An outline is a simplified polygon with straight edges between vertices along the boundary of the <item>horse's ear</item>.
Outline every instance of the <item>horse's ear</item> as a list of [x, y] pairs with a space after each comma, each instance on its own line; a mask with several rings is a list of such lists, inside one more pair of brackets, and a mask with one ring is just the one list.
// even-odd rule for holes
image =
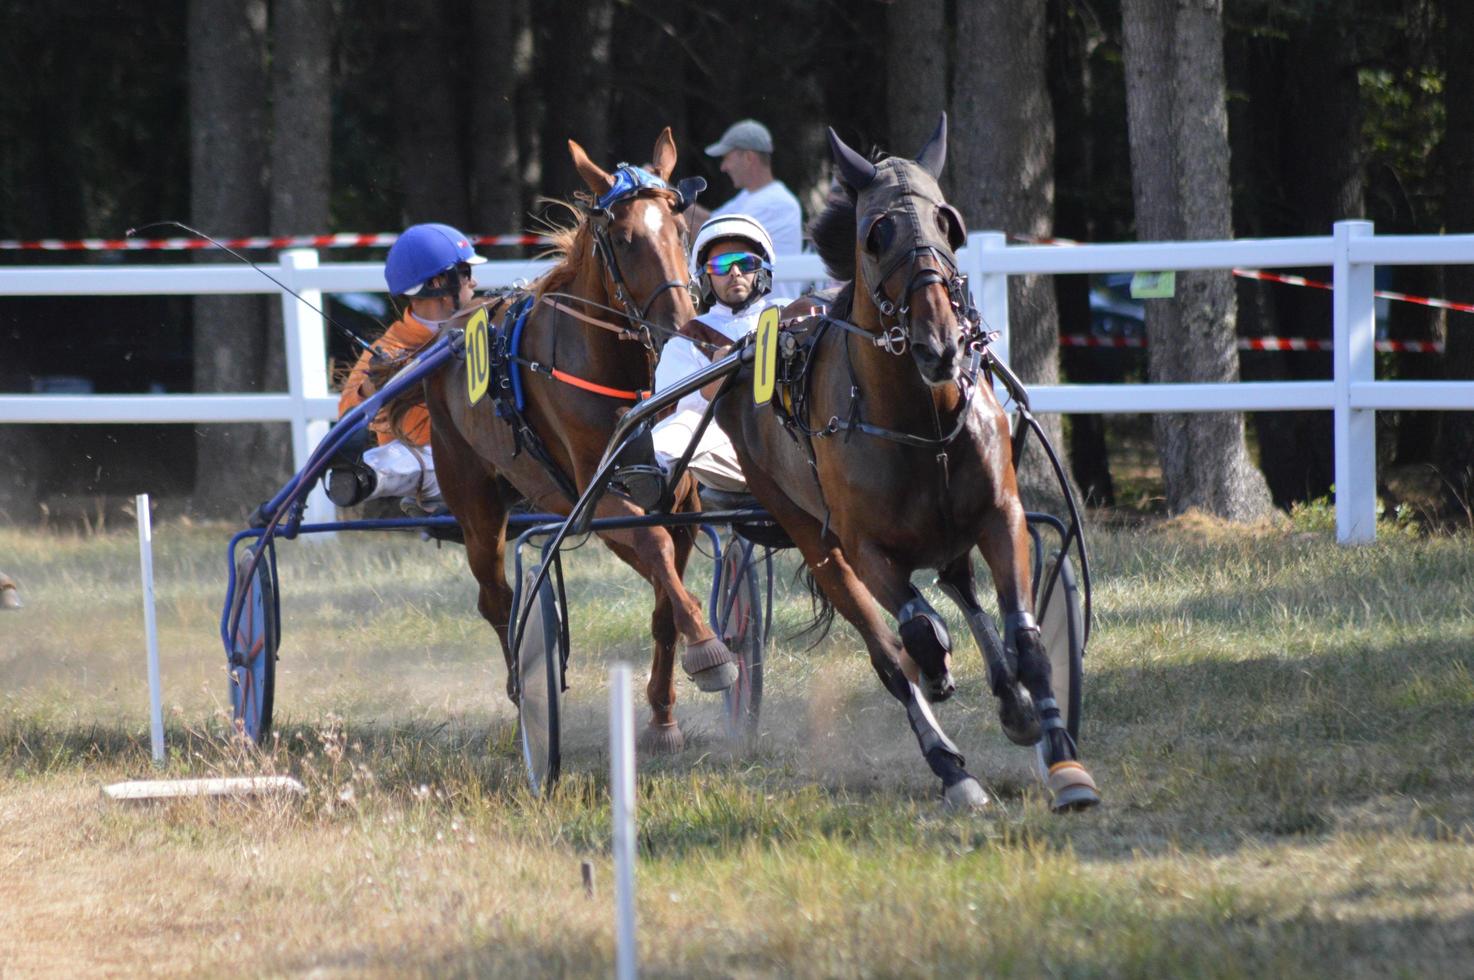
[[828, 130], [828, 137], [832, 154], [838, 168], [841, 181], [852, 190], [857, 191], [864, 189], [876, 176], [876, 167], [844, 143], [830, 126]]
[[568, 144], [569, 151], [576, 169], [591, 191], [597, 196], [603, 194], [613, 186], [614, 178], [591, 161], [584, 150], [576, 141], [569, 139]]
[[666, 127], [656, 139], [651, 161], [651, 171], [663, 180], [668, 180], [674, 169], [677, 158], [677, 150], [670, 127]]
[[947, 118], [944, 110], [940, 116], [937, 128], [916, 159], [916, 162], [934, 178], [939, 180], [946, 160], [947, 126]]

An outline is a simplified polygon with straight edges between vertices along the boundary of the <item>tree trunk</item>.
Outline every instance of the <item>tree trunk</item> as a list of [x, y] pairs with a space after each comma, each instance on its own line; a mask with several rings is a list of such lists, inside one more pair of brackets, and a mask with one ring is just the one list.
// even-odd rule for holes
[[[1364, 154], [1358, 72], [1361, 56], [1342, 9], [1318, 6], [1281, 41], [1252, 40], [1258, 56], [1243, 65], [1243, 85], [1252, 104], [1232, 121], [1244, 129], [1235, 135], [1235, 153], [1255, 154], [1266, 143], [1262, 158], [1242, 167], [1235, 157], [1235, 182], [1252, 188], [1251, 195], [1270, 204], [1256, 209], [1262, 220], [1257, 225], [1239, 226], [1240, 235], [1328, 235], [1335, 221], [1364, 216]], [[1334, 477], [1332, 422], [1330, 412], [1272, 412], [1253, 415], [1261, 466], [1275, 502], [1282, 506], [1328, 494]], [[1330, 295], [1315, 290], [1251, 283], [1244, 288], [1261, 294], [1256, 306], [1266, 314], [1258, 327], [1240, 333], [1329, 339], [1332, 333]], [[1316, 380], [1331, 376], [1331, 353], [1283, 351], [1247, 354], [1240, 363], [1244, 378], [1258, 380]], [[1315, 279], [1326, 279], [1326, 269], [1283, 269]], [[1254, 310], [1240, 314], [1253, 327]]]
[[[1128, 119], [1138, 237], [1143, 240], [1225, 239], [1232, 236], [1221, 0], [1123, 0], [1123, 50], [1126, 67]], [[1264, 478], [1247, 456], [1242, 415], [1234, 413], [1157, 414], [1154, 425], [1169, 511], [1178, 514], [1194, 507], [1229, 520], [1247, 521], [1263, 517], [1272, 507]], [[1150, 380], [1165, 382], [1221, 382], [1238, 380], [1235, 326], [1236, 306], [1232, 274], [1228, 270], [1178, 273], [1175, 300], [1147, 302]]]
[[[518, 61], [508, 51], [507, 38], [517, 39], [528, 29], [526, 0], [498, 0], [473, 4], [471, 29], [474, 50], [483, 54], [474, 59], [473, 69], [478, 95], [472, 102], [470, 141], [472, 210], [475, 228], [468, 231], [490, 234], [519, 233], [525, 228], [518, 157], [516, 98], [518, 82]], [[489, 254], [512, 255], [518, 253], [500, 250]]]
[[948, 105], [946, 0], [908, 0], [887, 6], [886, 20], [889, 42], [886, 61], [887, 113], [890, 151], [896, 155], [914, 155], [932, 134], [939, 112]]
[[485, 96], [478, 85], [473, 88], [464, 78], [461, 55], [465, 34], [460, 17], [464, 9], [434, 0], [400, 0], [391, 8], [400, 40], [392, 48], [396, 55], [392, 73], [396, 150], [405, 209], [402, 225], [438, 220], [465, 230], [470, 216], [467, 173], [462, 149], [471, 102]]
[[[1446, 30], [1444, 35], [1446, 75], [1444, 89], [1446, 124], [1442, 150], [1445, 176], [1444, 227], [1448, 233], [1474, 233], [1474, 197], [1468, 189], [1474, 170], [1474, 89], [1474, 61], [1469, 54], [1474, 48], [1474, 6], [1460, 0], [1449, 0], [1445, 5]], [[1442, 413], [1437, 417], [1439, 434], [1437, 457], [1450, 510], [1474, 525], [1474, 413]], [[1451, 312], [1443, 361], [1447, 379], [1474, 379], [1474, 316]], [[1450, 265], [1444, 270], [1447, 295], [1460, 302], [1474, 302], [1474, 265]]]
[[[646, 162], [655, 138], [664, 126], [671, 126], [680, 154], [678, 179], [691, 171], [691, 155], [701, 150], [694, 145], [688, 118], [690, 85], [683, 45], [692, 36], [689, 24], [693, 6], [683, 0], [643, 0], [638, 4], [618, 4], [613, 20], [611, 62], [612, 103], [609, 153], [613, 161]], [[658, 70], [647, 70], [652, 65], [660, 66]]]
[[569, 138], [578, 142], [598, 165], [609, 170], [615, 161], [609, 160], [610, 48], [613, 8], [612, 0], [549, 0], [534, 5], [534, 16], [539, 19], [536, 33], [538, 74], [543, 86], [546, 107], [542, 130], [542, 192], [561, 199], [586, 188], [574, 169], [567, 146]]
[[[1046, 20], [1043, 4], [1018, 4], [1001, 0], [980, 0], [958, 6], [957, 43], [957, 90], [953, 101], [954, 129], [950, 157], [952, 197], [973, 228], [998, 230], [1043, 238], [1052, 236], [1054, 127], [1052, 107], [1045, 80]], [[1058, 381], [1058, 313], [1053, 281], [1047, 276], [1031, 275], [1010, 277], [1010, 354], [1012, 366], [1026, 383], [1052, 384]], [[1057, 511], [1062, 505], [1055, 476], [1043, 452], [1033, 451], [1018, 461], [1020, 485], [1028, 508]], [[1047, 436], [1062, 456], [1065, 451], [1059, 415], [1039, 416]]]
[[[272, 135], [270, 147], [271, 181], [269, 193], [270, 233], [274, 236], [321, 234], [329, 231], [329, 211], [333, 27], [331, 0], [277, 0], [271, 14], [271, 73]], [[252, 464], [281, 482], [295, 470], [289, 426], [277, 424], [263, 429]], [[268, 329], [265, 379], [268, 389], [287, 390], [284, 339], [280, 296], [268, 302]]]
[[[188, 49], [192, 223], [215, 238], [260, 234], [268, 220], [264, 179], [266, 118], [265, 3], [233, 0], [190, 0], [188, 11]], [[268, 345], [262, 298], [205, 296], [194, 301], [194, 390], [201, 393], [263, 391]], [[275, 474], [255, 468], [251, 456], [261, 425], [213, 425], [200, 427], [192, 510], [221, 515], [238, 513], [271, 492]], [[210, 262], [223, 261], [219, 252], [200, 256]]]
[[[1055, 229], [1060, 236], [1082, 240], [1097, 240], [1092, 231], [1092, 210], [1103, 208], [1095, 183], [1095, 135], [1090, 124], [1094, 116], [1096, 80], [1091, 75], [1091, 53], [1104, 39], [1099, 25], [1082, 16], [1078, 9], [1062, 2], [1047, 5], [1049, 36], [1047, 74], [1056, 129], [1054, 165], [1056, 177]], [[1115, 489], [1110, 471], [1104, 415], [1093, 413], [1066, 416], [1071, 474], [1087, 502], [1109, 506], [1115, 504]], [[1103, 348], [1060, 348], [1061, 373], [1072, 383], [1120, 382], [1136, 352]], [[1089, 334], [1093, 328], [1089, 275], [1060, 275], [1053, 278], [1062, 334]]]

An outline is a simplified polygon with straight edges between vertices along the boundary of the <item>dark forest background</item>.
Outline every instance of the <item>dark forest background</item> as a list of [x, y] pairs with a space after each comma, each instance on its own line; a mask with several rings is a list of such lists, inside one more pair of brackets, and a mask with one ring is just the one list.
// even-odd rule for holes
[[[854, 147], [914, 155], [943, 108], [953, 123], [945, 188], [972, 228], [1094, 241], [1329, 234], [1335, 219], [1368, 217], [1380, 233], [1474, 232], [1474, 5], [1461, 0], [1068, 0], [746, 0], [738, 5], [646, 0], [174, 0], [138, 3], [0, 1], [0, 238], [118, 237], [135, 224], [178, 217], [219, 236], [390, 231], [431, 219], [488, 235], [530, 228], [540, 194], [564, 198], [577, 188], [564, 140], [577, 138], [598, 162], [643, 161], [661, 126], [672, 126], [681, 152], [678, 174], [708, 177], [707, 204], [723, 201], [733, 188], [701, 149], [740, 117], [759, 117], [775, 134], [774, 170], [813, 212], [830, 180], [823, 126], [832, 125]], [[282, 391], [280, 327], [268, 298], [0, 298], [0, 391]], [[1022, 278], [1012, 284], [1014, 362], [1027, 380], [1328, 378], [1330, 353], [1236, 353], [1235, 336], [1330, 336], [1328, 295], [1205, 274], [1179, 275], [1178, 299], [1146, 305], [1147, 352], [1059, 351], [1057, 335], [1091, 330], [1090, 284], [1081, 277]], [[146, 488], [184, 512], [237, 515], [269, 493], [290, 471], [284, 426], [0, 426], [0, 516], [13, 521], [106, 505]], [[1269, 413], [1254, 417], [1160, 417], [1151, 422], [1169, 511], [1196, 505], [1235, 519], [1327, 493], [1332, 477], [1328, 413]], [[1378, 451], [1382, 473], [1426, 472], [1456, 510], [1468, 497], [1474, 429], [1466, 416], [1381, 413]], [[1393, 303], [1385, 327], [1392, 339], [1446, 340], [1445, 354], [1379, 354], [1382, 377], [1474, 377], [1474, 317]], [[1116, 496], [1101, 418], [1072, 418], [1067, 430], [1074, 475], [1096, 503]], [[1379, 286], [1474, 301], [1470, 267], [1382, 269]], [[0, 264], [180, 262], [174, 255], [0, 253]], [[383, 260], [381, 251], [332, 252], [331, 260]]]

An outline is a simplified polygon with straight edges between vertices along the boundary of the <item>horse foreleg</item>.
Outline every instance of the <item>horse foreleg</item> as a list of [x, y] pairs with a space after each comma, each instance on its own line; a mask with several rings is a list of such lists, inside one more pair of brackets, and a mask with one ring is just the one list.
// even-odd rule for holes
[[[689, 554], [691, 530], [652, 526], [600, 532], [607, 542], [620, 544], [632, 550], [635, 558], [629, 563], [660, 592], [669, 597], [676, 631], [686, 644], [681, 666], [702, 691], [714, 692], [728, 689], [737, 680], [737, 668], [731, 652], [710, 627], [703, 615], [700, 603], [683, 585], [684, 554]], [[606, 496], [601, 500], [596, 512], [599, 517], [637, 516], [644, 514], [637, 506], [621, 498]], [[683, 553], [678, 566], [676, 537], [684, 538]]]
[[1053, 692], [1050, 663], [1033, 616], [1028, 537], [1022, 508], [1015, 498], [1011, 506], [995, 508], [985, 519], [979, 546], [993, 574], [1005, 626], [1004, 649], [1016, 665], [1017, 678], [1033, 699], [1043, 736], [1037, 740], [1041, 769], [1055, 810], [1081, 809], [1100, 803], [1100, 796], [1092, 777], [1079, 760]]
[[[803, 555], [813, 577], [836, 610], [862, 634], [873, 667], [883, 686], [905, 707], [908, 720], [927, 764], [942, 782], [944, 800], [951, 807], [975, 809], [986, 805], [989, 798], [979, 782], [965, 769], [965, 759], [940, 726], [920, 688], [903, 667], [904, 649], [900, 638], [889, 627], [877, 603], [877, 598], [855, 572], [839, 543], [823, 537], [820, 523], [792, 502], [769, 478], [751, 468], [748, 476], [756, 494], [791, 537]], [[872, 578], [895, 610], [900, 610], [909, 594], [909, 584], [897, 573], [888, 578], [876, 574]], [[876, 562], [877, 567], [888, 567], [888, 563]]]
[[981, 606], [977, 598], [971, 556], [966, 553], [939, 572], [939, 585], [965, 615], [970, 630], [984, 657], [991, 691], [999, 701], [999, 717], [1004, 733], [1011, 741], [1023, 746], [1032, 746], [1039, 741], [1042, 731], [1032, 697], [1026, 687], [1019, 683], [1016, 668], [991, 616]]

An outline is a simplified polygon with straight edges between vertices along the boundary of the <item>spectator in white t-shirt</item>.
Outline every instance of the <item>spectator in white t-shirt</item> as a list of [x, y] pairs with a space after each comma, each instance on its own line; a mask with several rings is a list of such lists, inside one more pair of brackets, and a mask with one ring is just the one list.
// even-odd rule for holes
[[[774, 178], [771, 165], [773, 142], [770, 131], [756, 120], [744, 119], [730, 126], [717, 142], [705, 148], [708, 155], [721, 158], [720, 168], [738, 189], [738, 193], [730, 200], [710, 212], [710, 216], [741, 213], [755, 218], [768, 232], [779, 256], [797, 254], [802, 250], [802, 215], [799, 201], [782, 182]], [[709, 215], [699, 212], [691, 217], [693, 227], [700, 227]]]

